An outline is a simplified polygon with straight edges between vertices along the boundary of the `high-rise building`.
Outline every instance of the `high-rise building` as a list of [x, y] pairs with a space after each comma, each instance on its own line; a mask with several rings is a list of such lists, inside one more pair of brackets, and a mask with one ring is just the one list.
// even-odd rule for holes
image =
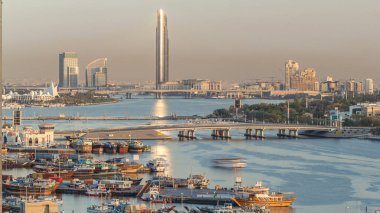
[[78, 87], [78, 79], [79, 73], [78, 58], [76, 53], [74, 52], [64, 52], [60, 54], [59, 55], [59, 87], [69, 88], [73, 88]]
[[288, 61], [285, 65], [285, 90], [287, 90], [291, 89], [291, 80], [290, 82], [291, 77], [299, 72], [299, 65], [296, 61], [292, 60], [288, 60]]
[[345, 90], [346, 96], [355, 97], [355, 95], [363, 94], [364, 93], [364, 89], [363, 84], [361, 81], [356, 81], [353, 79], [349, 79], [351, 80], [346, 81], [345, 86]]
[[301, 72], [298, 72], [290, 76], [290, 89], [292, 89], [302, 91], [318, 91], [319, 89], [319, 84], [317, 84], [315, 83], [319, 81], [318, 80], [316, 76], [316, 71], [312, 68], [307, 68]]
[[169, 41], [168, 36], [167, 21], [167, 17], [166, 15], [162, 9], [161, 9], [157, 11], [157, 16], [156, 39], [156, 89], [160, 89], [160, 84], [164, 83], [169, 81]]
[[365, 86], [365, 94], [368, 95], [373, 95], [374, 91], [374, 84], [373, 79], [368, 79], [370, 78], [366, 79], [365, 78], [365, 83], [364, 88]]
[[107, 58], [100, 58], [93, 61], [87, 65], [86, 70], [86, 87], [103, 87], [107, 86], [108, 82], [108, 77], [107, 62]]

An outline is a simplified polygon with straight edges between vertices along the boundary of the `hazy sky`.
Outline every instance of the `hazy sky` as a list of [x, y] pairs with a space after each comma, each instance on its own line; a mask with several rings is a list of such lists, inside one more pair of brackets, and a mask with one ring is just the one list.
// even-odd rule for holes
[[170, 45], [169, 49], [170, 57], [169, 64], [170, 80], [189, 78], [202, 78], [228, 80], [250, 80], [273, 77], [283, 80], [284, 62], [289, 59], [294, 59], [300, 63], [301, 68], [314, 67], [321, 79], [330, 74], [337, 79], [343, 79], [351, 77], [361, 79], [368, 77], [380, 82], [380, 0], [374, 0], [148, 0], [3, 0], [3, 32], [4, 80], [28, 79], [45, 81], [50, 80], [58, 81], [58, 54], [63, 51], [76, 51], [79, 55], [81, 81], [84, 81], [85, 66], [92, 60], [101, 57], [108, 57], [110, 81], [122, 81], [155, 80], [155, 43], [156, 9], [163, 8], [167, 13]]

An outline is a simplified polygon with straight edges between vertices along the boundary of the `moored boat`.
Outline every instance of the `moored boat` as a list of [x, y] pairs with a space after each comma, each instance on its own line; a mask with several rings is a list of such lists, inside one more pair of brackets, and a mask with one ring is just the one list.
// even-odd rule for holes
[[124, 154], [128, 153], [128, 151], [129, 147], [127, 143], [123, 142], [119, 142], [121, 143], [118, 143], [118, 147], [117, 150], [118, 148], [118, 153], [120, 154]]
[[151, 160], [147, 163], [147, 167], [153, 172], [164, 172], [166, 169], [167, 165], [168, 165], [166, 160], [163, 158], [156, 158], [152, 160]]
[[80, 153], [91, 153], [92, 151], [92, 144], [93, 142], [91, 140], [79, 139], [75, 141], [74, 140], [73, 145], [74, 149], [78, 151]]
[[286, 192], [282, 193], [278, 192], [274, 192], [270, 193], [269, 188], [263, 187], [261, 181], [256, 183], [255, 187], [243, 187], [241, 192], [238, 193], [232, 200], [239, 206], [244, 206], [242, 207], [250, 206], [263, 205], [269, 207], [288, 207], [297, 199], [293, 196], [289, 196], [295, 194], [291, 192]]
[[149, 191], [145, 193], [143, 193], [142, 197], [141, 195], [141, 199], [145, 201], [154, 201], [159, 199], [160, 195], [160, 190], [159, 186], [153, 186], [151, 187], [150, 187]]
[[52, 179], [43, 179], [21, 178], [17, 178], [16, 180], [4, 182], [3, 186], [8, 193], [18, 195], [43, 195], [45, 196], [50, 195], [55, 192], [60, 183]]
[[106, 180], [100, 180], [99, 183], [100, 184], [104, 185], [107, 190], [116, 191], [120, 191], [127, 190], [131, 189], [131, 187], [133, 183], [132, 181], [122, 180], [116, 180], [108, 179]]
[[117, 144], [112, 142], [107, 142], [106, 144], [105, 142], [104, 148], [104, 152], [111, 154], [116, 154], [117, 152]]
[[92, 177], [93, 174], [95, 170], [95, 166], [91, 165], [84, 164], [82, 165], [76, 166], [73, 171], [74, 173], [74, 175], [72, 176], [79, 178], [85, 178]]
[[119, 166], [121, 172], [124, 173], [136, 173], [141, 169], [145, 167], [143, 165], [138, 163], [134, 161], [127, 161], [123, 163], [118, 165], [118, 168]]
[[190, 184], [194, 186], [196, 188], [198, 188], [203, 189], [208, 188], [209, 182], [209, 178], [208, 180], [205, 176], [201, 175], [190, 175], [190, 176], [187, 180], [188, 184]]
[[103, 144], [99, 142], [94, 142], [92, 145], [92, 153], [97, 154], [102, 154], [104, 151], [104, 144]]
[[133, 141], [128, 142], [129, 150], [129, 152], [134, 153], [136, 153], [143, 152], [144, 146], [145, 145], [141, 142], [143, 141], [137, 140]]
[[110, 194], [112, 192], [109, 190], [107, 190], [104, 184], [98, 184], [96, 188], [89, 188], [87, 189], [85, 194], [89, 196], [102, 196]]
[[126, 210], [128, 205], [127, 202], [118, 199], [114, 199], [110, 202], [106, 203], [102, 205], [93, 205], [87, 208], [87, 213], [114, 213], [119, 212], [117, 213], [127, 212], [131, 212], [133, 211], [128, 211]]

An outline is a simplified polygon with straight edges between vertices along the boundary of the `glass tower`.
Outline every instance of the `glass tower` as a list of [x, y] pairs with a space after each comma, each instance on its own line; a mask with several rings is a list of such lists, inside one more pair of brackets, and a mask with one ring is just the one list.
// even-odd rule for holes
[[86, 70], [86, 87], [103, 87], [107, 86], [108, 82], [107, 58], [100, 58], [93, 61], [87, 65]]
[[73, 88], [78, 87], [78, 80], [79, 72], [78, 61], [78, 57], [76, 53], [74, 52], [64, 52], [60, 54], [59, 55], [59, 87], [68, 88]]
[[163, 10], [161, 9], [157, 11], [157, 16], [156, 39], [156, 89], [160, 89], [160, 84], [167, 82], [169, 79], [169, 41], [168, 36], [167, 21], [167, 17]]

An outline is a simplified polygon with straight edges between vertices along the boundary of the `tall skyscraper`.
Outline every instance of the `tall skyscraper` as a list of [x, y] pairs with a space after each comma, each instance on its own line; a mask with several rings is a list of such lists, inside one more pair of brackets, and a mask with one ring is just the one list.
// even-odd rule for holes
[[86, 70], [86, 87], [103, 87], [107, 86], [108, 82], [108, 77], [107, 62], [107, 58], [100, 58], [93, 61], [87, 65]]
[[368, 79], [370, 78], [366, 79], [365, 78], [365, 83], [364, 88], [365, 86], [365, 94], [368, 95], [373, 95], [374, 91], [374, 84], [373, 79]]
[[285, 90], [290, 90], [291, 88], [291, 76], [295, 75], [299, 70], [299, 64], [295, 61], [291, 60], [287, 60], [289, 61], [285, 64]]
[[156, 89], [160, 89], [160, 84], [164, 83], [169, 81], [169, 43], [167, 25], [167, 17], [163, 10], [161, 9], [157, 11], [157, 16], [156, 39]]
[[64, 52], [60, 54], [59, 55], [59, 87], [68, 88], [73, 88], [78, 87], [78, 79], [79, 73], [78, 58], [76, 53], [74, 52]]

